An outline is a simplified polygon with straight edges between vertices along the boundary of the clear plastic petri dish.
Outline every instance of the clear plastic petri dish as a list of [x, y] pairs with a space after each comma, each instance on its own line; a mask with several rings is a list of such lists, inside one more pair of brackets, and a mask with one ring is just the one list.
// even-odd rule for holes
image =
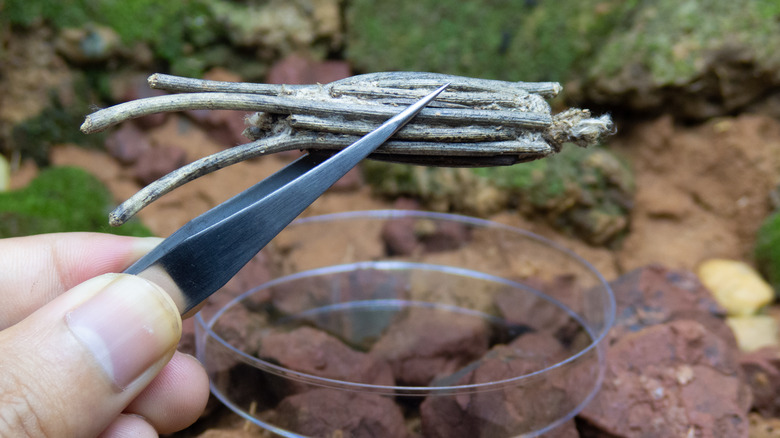
[[456, 215], [411, 211], [386, 210], [343, 213], [300, 219], [289, 226], [258, 255], [274, 278], [235, 297], [219, 295], [195, 317], [197, 355], [209, 373], [212, 394], [241, 417], [278, 436], [411, 437], [506, 437], [542, 435], [571, 420], [591, 400], [601, 385], [604, 368], [604, 338], [614, 319], [615, 301], [608, 283], [586, 260], [552, 242], [527, 231], [493, 222]]

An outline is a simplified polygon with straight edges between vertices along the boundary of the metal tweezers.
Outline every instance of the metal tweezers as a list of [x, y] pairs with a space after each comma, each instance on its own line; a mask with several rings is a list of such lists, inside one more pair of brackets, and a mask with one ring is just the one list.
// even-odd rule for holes
[[226, 283], [267, 244], [331, 186], [398, 131], [450, 84], [446, 84], [413, 104], [345, 149], [331, 156], [310, 152], [259, 183], [192, 220], [175, 232], [154, 249], [123, 272], [153, 280], [170, 293], [182, 315], [187, 314]]

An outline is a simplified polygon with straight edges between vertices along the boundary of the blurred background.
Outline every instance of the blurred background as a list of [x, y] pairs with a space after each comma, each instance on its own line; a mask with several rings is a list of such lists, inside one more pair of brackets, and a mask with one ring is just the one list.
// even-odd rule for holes
[[[190, 219], [262, 179], [295, 157], [295, 153], [266, 157], [235, 165], [182, 187], [143, 210], [137, 219], [119, 228], [107, 227], [107, 212], [143, 186], [187, 162], [247, 141], [243, 136], [243, 112], [203, 111], [145, 117], [100, 134], [84, 135], [78, 129], [85, 115], [97, 108], [157, 94], [146, 86], [146, 76], [156, 72], [218, 80], [297, 84], [325, 83], [355, 74], [399, 70], [427, 71], [511, 81], [559, 81], [565, 91], [551, 102], [554, 112], [573, 106], [613, 115], [619, 131], [602, 145], [586, 150], [567, 148], [556, 157], [501, 169], [438, 169], [367, 162], [336, 185], [304, 214], [376, 208], [415, 208], [475, 215], [526, 228], [557, 241], [586, 258], [610, 280], [652, 264], [680, 272], [704, 272], [707, 262], [724, 259], [749, 270], [760, 286], [745, 286], [748, 296], [759, 296], [762, 308], [749, 311], [751, 332], [744, 339], [762, 339], [744, 351], [778, 345], [775, 291], [780, 290], [780, 77], [780, 2], [769, 0], [463, 0], [455, 3], [432, 0], [192, 0], [179, 2], [96, 0], [0, 0], [0, 237], [80, 230], [166, 236]], [[756, 421], [767, 421], [780, 410], [779, 406]]]

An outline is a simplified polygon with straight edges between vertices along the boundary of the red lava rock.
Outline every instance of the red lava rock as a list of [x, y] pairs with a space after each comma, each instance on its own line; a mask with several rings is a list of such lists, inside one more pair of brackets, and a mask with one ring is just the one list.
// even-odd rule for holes
[[457, 249], [470, 240], [471, 232], [467, 225], [455, 222], [443, 221], [438, 222], [430, 229], [426, 229], [424, 219], [402, 218], [388, 220], [383, 227], [382, 236], [388, 255], [398, 255], [403, 256], [410, 255], [420, 250], [430, 253], [448, 251]]
[[736, 351], [702, 325], [692, 320], [676, 320], [670, 322], [654, 325], [626, 335], [616, 340], [607, 352], [607, 366], [603, 386], [592, 402], [585, 407], [579, 418], [608, 436], [676, 437], [695, 436], [704, 438], [725, 437], [748, 437], [748, 412], [751, 402], [749, 387], [743, 381]]
[[152, 147], [146, 135], [133, 123], [124, 123], [106, 139], [105, 145], [109, 154], [124, 164], [132, 164], [136, 162], [140, 156], [148, 152]]
[[371, 354], [391, 364], [396, 381], [405, 385], [417, 386], [426, 385], [438, 376], [450, 374], [483, 355], [488, 349], [490, 335], [488, 326], [483, 320], [467, 315], [456, 314], [421, 308], [410, 310], [405, 316], [393, 323], [371, 348]]
[[214, 326], [213, 331], [217, 334], [229, 344], [241, 351], [249, 355], [256, 355], [261, 344], [263, 331], [268, 329], [269, 324], [264, 314], [251, 311], [241, 304], [232, 305], [223, 315], [221, 315]]
[[267, 253], [261, 251], [247, 263], [220, 291], [220, 295], [232, 298], [246, 292], [271, 280], [273, 277]]
[[[147, 75], [143, 74], [139, 74], [132, 77], [129, 81], [123, 82], [121, 86], [116, 87], [112, 92], [113, 99], [118, 102], [125, 102], [133, 100], [163, 95], [168, 94], [164, 91], [150, 88], [147, 81]], [[150, 129], [164, 124], [167, 117], [167, 113], [157, 113], [141, 117], [133, 120], [136, 124], [144, 129]]]
[[146, 185], [182, 166], [186, 163], [186, 152], [182, 149], [178, 147], [168, 146], [156, 146], [142, 153], [138, 158], [133, 167], [133, 173], [135, 178], [142, 184]]
[[780, 348], [772, 346], [763, 348], [759, 350], [745, 354], [739, 359], [747, 381], [751, 388], [753, 396], [753, 409], [764, 417], [778, 417], [780, 413]]
[[393, 256], [406, 256], [414, 254], [420, 246], [420, 244], [414, 232], [415, 218], [398, 218], [389, 220], [384, 224], [381, 233], [381, 237], [385, 245], [385, 250], [388, 255]]
[[324, 84], [328, 83], [351, 76], [351, 70], [348, 63], [341, 61], [317, 61], [296, 54], [292, 54], [272, 66], [268, 74], [266, 81], [271, 84], [314, 84], [319, 83]]
[[649, 326], [677, 319], [690, 319], [699, 320], [723, 336], [727, 342], [733, 342], [733, 335], [722, 320], [726, 313], [712, 297], [711, 293], [700, 282], [695, 274], [683, 271], [674, 271], [658, 265], [652, 265], [629, 272], [610, 284], [616, 298], [616, 320], [610, 336], [613, 340], [629, 332], [634, 332]]
[[[324, 332], [308, 327], [301, 327], [289, 332], [274, 332], [264, 336], [257, 354], [260, 358], [272, 360], [289, 369], [331, 379], [361, 383], [389, 386], [394, 385], [392, 371], [388, 364], [379, 360], [373, 356], [353, 350], [336, 338]], [[300, 392], [300, 387], [292, 392]]]
[[459, 248], [471, 239], [471, 229], [466, 225], [462, 223], [449, 221], [441, 221], [436, 223], [436, 228], [433, 232], [427, 233], [423, 233], [420, 238], [426, 252], [430, 253], [448, 251], [454, 250]]
[[272, 423], [305, 436], [318, 437], [386, 438], [402, 438], [408, 436], [401, 410], [390, 398], [374, 394], [357, 393], [323, 388], [287, 397], [278, 405], [272, 417]]
[[[506, 292], [497, 294], [494, 300], [496, 307], [507, 323], [515, 325], [526, 326], [542, 332], [555, 333], [562, 338], [570, 338], [582, 329], [580, 324], [561, 308], [547, 300], [530, 293], [519, 293], [515, 288], [507, 288]], [[532, 278], [518, 280], [522, 283], [547, 295], [555, 298], [576, 312], [581, 312], [583, 291], [576, 287], [576, 279], [572, 277], [561, 276], [547, 282]]]
[[272, 300], [276, 311], [286, 315], [291, 315], [340, 302], [382, 299], [401, 299], [405, 297], [404, 280], [398, 278], [396, 272], [371, 269], [359, 269], [338, 275], [305, 277], [297, 280], [276, 285], [271, 288]]
[[[509, 385], [496, 390], [448, 395], [428, 396], [421, 406], [422, 427], [424, 436], [434, 438], [444, 437], [453, 438], [481, 436], [500, 437], [514, 436], [534, 431], [547, 426], [556, 420], [561, 408], [567, 409], [566, 404], [571, 397], [567, 396], [567, 379], [540, 380], [526, 386]], [[459, 378], [454, 382], [445, 382], [449, 384], [465, 385], [499, 381], [528, 374], [545, 368], [565, 357], [565, 350], [556, 339], [548, 334], [534, 334], [522, 335], [511, 344], [495, 346], [481, 359], [455, 374]], [[575, 424], [571, 421], [543, 436], [551, 437], [578, 437]]]

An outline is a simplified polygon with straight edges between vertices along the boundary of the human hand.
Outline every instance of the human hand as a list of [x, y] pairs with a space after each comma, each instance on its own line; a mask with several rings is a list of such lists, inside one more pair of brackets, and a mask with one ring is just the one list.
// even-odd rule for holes
[[106, 274], [122, 271], [158, 243], [159, 239], [144, 239], [92, 233], [66, 233], [2, 239], [0, 245], [0, 436], [68, 436], [145, 437], [180, 430], [194, 422], [203, 410], [208, 397], [208, 379], [202, 366], [192, 357], [175, 351], [181, 332], [181, 319], [173, 302], [161, 288], [139, 277], [123, 274]]

